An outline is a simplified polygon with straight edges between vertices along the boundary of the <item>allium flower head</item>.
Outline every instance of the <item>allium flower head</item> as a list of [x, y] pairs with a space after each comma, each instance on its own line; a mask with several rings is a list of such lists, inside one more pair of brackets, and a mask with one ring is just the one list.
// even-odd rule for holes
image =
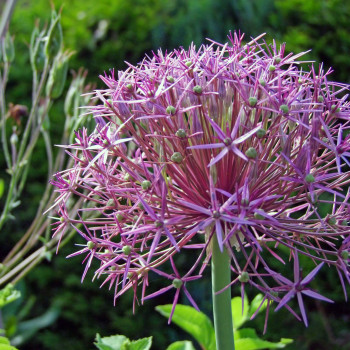
[[[349, 180], [349, 104], [346, 100], [348, 86], [328, 81], [329, 72], [309, 66], [310, 71], [303, 71], [298, 60], [302, 55], [285, 54], [285, 46], [267, 45], [260, 37], [246, 44], [242, 43], [243, 35], [230, 35], [227, 45], [213, 42], [198, 49], [193, 45], [187, 50], [182, 48], [169, 53], [158, 52], [140, 63], [116, 74], [114, 70], [101, 78], [107, 87], [93, 94], [101, 102], [90, 111], [96, 120], [96, 128], [90, 135], [85, 128], [77, 132], [75, 143], [67, 148], [75, 162], [74, 167], [56, 175], [55, 185], [58, 189], [57, 209], [61, 222], [56, 225], [55, 234], [62, 234], [70, 224], [87, 242], [83, 249], [71, 255], [86, 254], [87, 267], [84, 276], [94, 258], [101, 262], [94, 276], [105, 278], [104, 283], [114, 286], [116, 298], [130, 288], [134, 289], [135, 301], [159, 294], [173, 288], [177, 289], [174, 308], [181, 288], [195, 306], [185, 284], [199, 277], [210, 261], [212, 236], [216, 235], [221, 250], [227, 250], [232, 258], [232, 284], [249, 285], [265, 295], [265, 301], [276, 301], [277, 309], [284, 306], [291, 310], [287, 303], [295, 296], [298, 300], [303, 320], [307, 324], [302, 295], [330, 301], [309, 288], [309, 283], [322, 268], [333, 267], [337, 272], [346, 297], [345, 283], [349, 281]], [[175, 266], [176, 257], [184, 248], [192, 250], [199, 258], [182, 277]], [[169, 280], [168, 286], [158, 291], [147, 292], [151, 272]], [[281, 264], [291, 264], [294, 275], [294, 282], [269, 266], [272, 259]], [[315, 267], [306, 278], [300, 275], [299, 261], [301, 256], [309, 258]], [[66, 204], [81, 197], [85, 205], [77, 210], [77, 217], [67, 217]], [[175, 272], [168, 275], [169, 267]]]

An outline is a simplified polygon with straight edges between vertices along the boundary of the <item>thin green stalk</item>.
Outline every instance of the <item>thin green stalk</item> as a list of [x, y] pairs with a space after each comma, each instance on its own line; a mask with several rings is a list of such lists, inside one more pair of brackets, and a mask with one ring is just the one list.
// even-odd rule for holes
[[1, 18], [0, 25], [0, 39], [4, 37], [6, 32], [6, 28], [9, 22], [16, 3], [16, 0], [8, 0], [4, 6], [3, 11]]
[[231, 281], [230, 257], [225, 247], [221, 253], [218, 243], [216, 235], [214, 234], [211, 241], [212, 243], [212, 258], [211, 262], [212, 280], [213, 313], [214, 315], [214, 325], [216, 337], [216, 342], [217, 350], [234, 350], [233, 324], [231, 308], [231, 292], [229, 287], [222, 291], [225, 287], [229, 285]]

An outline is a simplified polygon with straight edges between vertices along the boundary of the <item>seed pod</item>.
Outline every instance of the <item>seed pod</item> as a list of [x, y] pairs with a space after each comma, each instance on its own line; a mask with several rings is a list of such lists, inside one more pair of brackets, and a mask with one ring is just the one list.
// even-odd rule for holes
[[45, 44], [46, 42], [44, 38], [45, 38], [45, 30], [39, 32], [39, 28], [35, 27], [32, 33], [30, 47], [30, 59], [33, 71], [36, 73], [42, 72], [44, 68], [46, 58], [45, 55]]
[[51, 22], [46, 41], [45, 50], [45, 54], [47, 58], [49, 61], [51, 60], [58, 54], [62, 47], [62, 43], [63, 39], [62, 29], [60, 21], [60, 15], [57, 15], [55, 11], [53, 11], [52, 14]]
[[3, 58], [4, 62], [10, 63], [14, 60], [15, 56], [15, 53], [13, 41], [13, 37], [11, 37], [9, 33], [8, 31], [2, 43], [3, 45], [2, 51], [3, 53]]
[[66, 79], [67, 75], [68, 67], [68, 63], [71, 53], [65, 52], [67, 53], [62, 53], [57, 56], [54, 61], [52, 68], [51, 68], [49, 76], [46, 87], [46, 95], [51, 98], [54, 99], [58, 98], [62, 94]]

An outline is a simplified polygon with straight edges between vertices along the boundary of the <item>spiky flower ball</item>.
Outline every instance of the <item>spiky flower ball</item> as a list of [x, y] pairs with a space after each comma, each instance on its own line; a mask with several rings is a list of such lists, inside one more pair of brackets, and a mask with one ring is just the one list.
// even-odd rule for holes
[[[216, 235], [221, 250], [226, 249], [232, 257], [232, 284], [250, 285], [265, 294], [265, 300], [290, 309], [287, 303], [297, 296], [303, 320], [307, 321], [301, 295], [331, 301], [309, 288], [309, 284], [323, 265], [336, 269], [345, 293], [345, 282], [349, 282], [349, 180], [349, 107], [345, 93], [349, 86], [328, 81], [329, 71], [325, 73], [322, 67], [305, 72], [299, 68], [301, 54], [285, 54], [285, 46], [268, 45], [260, 38], [243, 45], [241, 36], [234, 34], [224, 46], [214, 42], [197, 50], [194, 46], [164, 54], [160, 51], [152, 57], [146, 57], [143, 62], [117, 74], [113, 71], [101, 78], [107, 87], [93, 93], [102, 102], [91, 110], [96, 122], [96, 129], [91, 133], [84, 129], [77, 132], [75, 143], [67, 147], [75, 163], [74, 167], [56, 175], [54, 183], [59, 193], [56, 203], [59, 218], [55, 234], [63, 234], [70, 225], [87, 241], [86, 246], [72, 255], [86, 254], [86, 272], [93, 258], [101, 263], [95, 274], [114, 286], [116, 298], [131, 287], [136, 294], [140, 287], [141, 301], [170, 289], [176, 288], [175, 306], [181, 289], [195, 305], [186, 288], [186, 282], [199, 278], [211, 257], [211, 238]], [[180, 276], [175, 266], [176, 257], [184, 248], [191, 249], [199, 258], [184, 276]], [[152, 272], [171, 280], [168, 287], [147, 295], [148, 277]], [[282, 264], [293, 263], [294, 281], [289, 280], [268, 265], [273, 259]], [[299, 263], [301, 254], [310, 259], [315, 266], [308, 276], [301, 277]], [[68, 217], [66, 209], [78, 200], [83, 201], [75, 217]], [[164, 273], [171, 266], [174, 274]]]

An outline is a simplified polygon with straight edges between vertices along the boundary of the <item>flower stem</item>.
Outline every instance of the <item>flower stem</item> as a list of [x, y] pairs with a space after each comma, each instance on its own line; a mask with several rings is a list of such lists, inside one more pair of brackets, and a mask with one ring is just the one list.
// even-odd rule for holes
[[230, 284], [231, 280], [230, 263], [230, 257], [225, 247], [221, 253], [215, 233], [212, 238], [212, 258], [211, 262], [212, 268], [212, 291], [213, 303], [214, 325], [216, 337], [216, 346], [217, 350], [234, 350], [233, 325], [231, 307], [231, 294], [230, 287], [219, 293], [217, 293]]

